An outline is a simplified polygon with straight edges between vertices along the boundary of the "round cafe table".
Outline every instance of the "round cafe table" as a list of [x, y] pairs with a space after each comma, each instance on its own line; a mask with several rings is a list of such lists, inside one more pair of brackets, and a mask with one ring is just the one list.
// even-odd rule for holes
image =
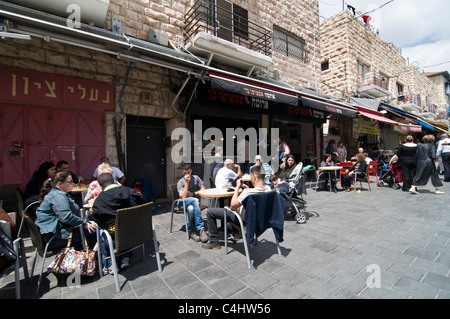
[[226, 187], [228, 188], [211, 188], [203, 190], [198, 191], [199, 196], [206, 198], [211, 198], [214, 205], [210, 205], [216, 208], [217, 204], [217, 200], [220, 198], [232, 197], [234, 193], [234, 187], [232, 191], [227, 190], [232, 188], [230, 187]]

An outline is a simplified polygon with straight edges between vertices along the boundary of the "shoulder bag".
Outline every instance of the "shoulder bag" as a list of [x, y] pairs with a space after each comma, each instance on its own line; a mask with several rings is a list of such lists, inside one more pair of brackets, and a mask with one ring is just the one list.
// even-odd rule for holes
[[56, 256], [54, 261], [48, 266], [48, 271], [58, 274], [71, 274], [76, 272], [83, 276], [92, 276], [95, 274], [96, 264], [95, 252], [89, 249], [86, 238], [84, 238], [85, 242], [85, 251], [77, 251], [73, 248], [69, 247], [71, 246], [72, 236], [73, 232], [71, 232], [69, 236], [67, 247], [60, 253]]

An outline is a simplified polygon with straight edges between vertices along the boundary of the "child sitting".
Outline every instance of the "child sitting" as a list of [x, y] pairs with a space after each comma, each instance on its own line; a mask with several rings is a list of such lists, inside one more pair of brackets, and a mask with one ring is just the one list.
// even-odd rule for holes
[[272, 189], [276, 190], [279, 194], [284, 195], [286, 195], [289, 191], [289, 184], [285, 181], [281, 180], [278, 176], [274, 175], [271, 175], [270, 180], [271, 185]]

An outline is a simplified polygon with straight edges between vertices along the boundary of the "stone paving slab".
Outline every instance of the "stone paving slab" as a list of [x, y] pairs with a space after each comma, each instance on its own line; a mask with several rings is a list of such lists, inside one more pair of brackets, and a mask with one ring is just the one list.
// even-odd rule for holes
[[[314, 192], [310, 188], [304, 197], [308, 204], [307, 211], [314, 212], [304, 225], [297, 224], [292, 216], [286, 215], [284, 241], [282, 245], [282, 257], [277, 255], [272, 231], [268, 230], [260, 238], [260, 242], [250, 252], [253, 269], [248, 270], [242, 243], [229, 244], [229, 254], [225, 255], [224, 249], [208, 251], [201, 248], [201, 244], [186, 239], [182, 215], [174, 216], [174, 231], [170, 234], [170, 213], [167, 208], [158, 210], [154, 218], [160, 249], [163, 271], [158, 273], [152, 245], [146, 245], [146, 257], [144, 261], [139, 250], [134, 253], [130, 268], [120, 273], [121, 292], [116, 293], [113, 276], [84, 278], [80, 288], [68, 288], [64, 277], [59, 279], [53, 274], [45, 274], [40, 294], [36, 297], [34, 293], [38, 275], [36, 269], [30, 284], [26, 284], [21, 274], [22, 298], [36, 299], [223, 299], [450, 299], [450, 184], [446, 182], [442, 189], [447, 193], [438, 196], [430, 191], [431, 185], [419, 189], [420, 195], [414, 195], [387, 187], [379, 188], [372, 182], [372, 192], [364, 185], [364, 191], [345, 193]], [[0, 276], [0, 288], [14, 287], [14, 274], [11, 269]], [[380, 288], [369, 288], [368, 283], [374, 283], [374, 272], [367, 271], [372, 264], [378, 267]], [[25, 237], [28, 264], [31, 270], [32, 250], [30, 239]], [[14, 289], [0, 289], [0, 299], [14, 298]]]

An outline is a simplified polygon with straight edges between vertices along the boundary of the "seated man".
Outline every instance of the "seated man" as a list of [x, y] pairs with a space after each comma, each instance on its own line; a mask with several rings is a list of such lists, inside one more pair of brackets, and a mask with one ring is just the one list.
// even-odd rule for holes
[[[93, 212], [92, 217], [99, 227], [108, 231], [114, 240], [116, 214], [118, 209], [131, 207], [144, 204], [145, 200], [140, 193], [128, 187], [116, 184], [111, 173], [101, 173], [98, 178], [98, 182], [103, 191], [97, 196], [93, 205]], [[112, 264], [111, 260], [105, 258], [110, 256], [108, 246], [107, 237], [102, 235], [100, 247], [102, 254], [102, 262], [104, 267], [103, 272], [113, 274], [111, 267]], [[123, 255], [120, 264], [120, 268], [128, 268], [131, 253]]]
[[[183, 199], [188, 213], [188, 227], [189, 237], [196, 242], [201, 241], [204, 243], [208, 241], [208, 237], [204, 228], [204, 224], [199, 205], [199, 198], [198, 191], [205, 189], [203, 182], [197, 175], [192, 175], [192, 169], [190, 164], [184, 164], [182, 167], [183, 178], [180, 179], [177, 184], [177, 190], [181, 199]], [[178, 204], [179, 209], [183, 209], [183, 204], [180, 200]]]
[[265, 170], [265, 179], [264, 181], [266, 185], [270, 185], [270, 178], [273, 172], [272, 168], [268, 163], [264, 163], [262, 159], [261, 155], [256, 155], [254, 161], [255, 159], [255, 165], [251, 166], [250, 169], [251, 170], [254, 166], [259, 165], [261, 165]]
[[[242, 205], [242, 202], [248, 195], [258, 193], [270, 191], [270, 187], [264, 184], [265, 175], [265, 171], [263, 167], [259, 165], [253, 167], [250, 171], [251, 182], [254, 188], [250, 188], [246, 185], [242, 183], [241, 179], [236, 180], [236, 187], [233, 196], [231, 200], [230, 209], [238, 213], [243, 221], [245, 221], [245, 209]], [[209, 236], [209, 242], [202, 245], [202, 248], [219, 250], [220, 248], [217, 224], [217, 219], [224, 220], [224, 208], [209, 208], [207, 211], [207, 221]], [[227, 220], [234, 224], [239, 224], [238, 220], [234, 214], [228, 211], [227, 212]], [[242, 185], [245, 189], [239, 194]]]
[[358, 154], [362, 154], [364, 153], [364, 149], [362, 148], [358, 148], [358, 153], [356, 154], [352, 157], [351, 158], [350, 160], [352, 161], [356, 161], [357, 160], [357, 156]]
[[[215, 179], [215, 184], [217, 188], [223, 188], [225, 185], [230, 184], [238, 177], [241, 177], [242, 175], [240, 166], [233, 163], [235, 162], [231, 159], [226, 159], [224, 162], [224, 166], [218, 171], [216, 176]], [[233, 168], [237, 168], [237, 173], [233, 171]]]

